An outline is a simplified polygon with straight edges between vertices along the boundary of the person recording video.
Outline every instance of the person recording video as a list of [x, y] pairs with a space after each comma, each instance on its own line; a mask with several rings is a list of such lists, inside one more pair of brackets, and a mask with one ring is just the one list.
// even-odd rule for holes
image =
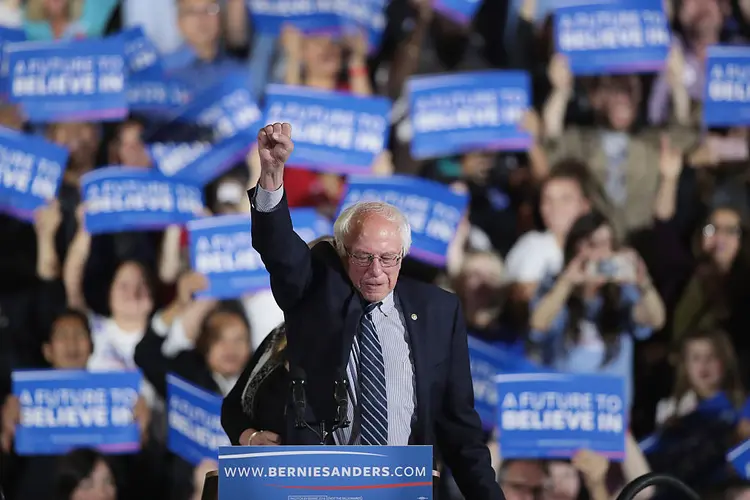
[[562, 372], [585, 373], [606, 373], [623, 377], [625, 381], [627, 400], [632, 401], [632, 374], [634, 339], [642, 340], [648, 338], [654, 330], [662, 327], [666, 315], [662, 300], [652, 284], [644, 263], [636, 253], [630, 250], [621, 250], [615, 245], [611, 223], [599, 212], [591, 212], [578, 218], [569, 231], [564, 248], [564, 270], [556, 277], [550, 277], [543, 282], [531, 304], [531, 341], [541, 347], [543, 364]]

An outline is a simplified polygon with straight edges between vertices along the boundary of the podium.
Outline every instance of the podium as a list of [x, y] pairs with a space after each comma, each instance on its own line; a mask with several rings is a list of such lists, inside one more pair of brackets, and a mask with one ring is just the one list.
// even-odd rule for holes
[[219, 470], [208, 472], [201, 500], [245, 500], [249, 499], [280, 500], [298, 499], [315, 500], [335, 498], [369, 500], [433, 500], [439, 475], [433, 468], [432, 446], [285, 446], [265, 447], [255, 446], [239, 447], [219, 447]]

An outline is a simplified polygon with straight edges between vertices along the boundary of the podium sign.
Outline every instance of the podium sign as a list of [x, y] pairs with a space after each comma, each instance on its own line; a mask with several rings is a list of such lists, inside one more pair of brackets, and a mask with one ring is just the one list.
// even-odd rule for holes
[[219, 500], [245, 500], [253, 498], [271, 500], [432, 500], [432, 479], [432, 446], [286, 446], [264, 447], [257, 446], [239, 447], [219, 447]]

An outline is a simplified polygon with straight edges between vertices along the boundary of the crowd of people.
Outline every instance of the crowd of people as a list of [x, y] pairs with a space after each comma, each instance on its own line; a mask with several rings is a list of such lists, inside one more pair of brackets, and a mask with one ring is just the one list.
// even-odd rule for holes
[[[259, 103], [269, 82], [363, 95], [383, 95], [394, 101], [389, 145], [372, 166], [374, 175], [404, 174], [432, 179], [469, 195], [469, 205], [441, 269], [407, 257], [402, 272], [455, 292], [461, 301], [469, 335], [559, 372], [613, 374], [624, 378], [630, 418], [624, 462], [616, 463], [590, 450], [580, 450], [571, 461], [503, 460], [492, 431], [486, 437], [507, 500], [612, 498], [625, 483], [651, 470], [672, 473], [711, 497], [736, 499], [750, 493], [726, 459], [727, 451], [750, 437], [750, 336], [750, 275], [748, 137], [746, 128], [704, 129], [701, 114], [707, 47], [718, 44], [744, 44], [750, 36], [750, 3], [744, 0], [664, 0], [674, 36], [664, 69], [656, 73], [573, 77], [568, 59], [553, 49], [550, 16], [554, 5], [536, 0], [482, 1], [471, 25], [456, 24], [430, 0], [392, 0], [385, 6], [386, 26], [378, 49], [371, 52], [361, 37], [310, 36], [289, 24], [278, 38], [254, 29], [246, 0], [5, 0], [0, 3], [0, 26], [23, 29], [30, 41], [100, 37], [139, 25], [164, 55], [165, 70], [194, 85], [242, 71]], [[1, 103], [1, 126], [38, 135], [67, 149], [69, 157], [58, 196], [34, 214], [33, 225], [7, 215], [0, 216], [0, 396], [3, 401], [0, 474], [6, 499], [110, 500], [164, 498], [183, 500], [200, 497], [205, 472], [217, 468], [210, 459], [194, 467], [166, 451], [164, 407], [167, 373], [174, 373], [209, 391], [226, 397], [251, 359], [271, 380], [241, 405], [261, 419], [253, 444], [278, 444], [282, 416], [257, 409], [280, 395], [283, 379], [284, 316], [270, 289], [224, 301], [194, 298], [207, 280], [189, 268], [184, 227], [91, 236], [82, 223], [80, 180], [85, 173], [110, 164], [153, 169], [145, 138], [150, 117], [133, 115], [118, 123], [71, 121], [31, 126], [16, 105]], [[139, 454], [108, 456], [83, 448], [62, 456], [16, 456], [12, 443], [21, 408], [11, 389], [11, 371], [51, 367], [56, 369], [141, 370], [146, 382], [133, 412], [143, 434]], [[533, 140], [526, 153], [472, 150], [456, 156], [419, 161], [410, 156], [411, 129], [405, 87], [413, 75], [457, 73], [485, 69], [519, 69], [532, 75], [533, 101], [521, 123]], [[336, 215], [347, 177], [290, 166], [285, 170], [284, 187], [289, 207], [312, 207], [328, 218]], [[207, 214], [249, 213], [246, 189], [256, 185], [259, 173], [258, 149], [252, 146], [245, 160], [205, 187]], [[659, 429], [679, 438], [665, 450], [650, 454], [637, 443]], [[444, 473], [441, 498], [462, 498]], [[619, 262], [618, 272], [596, 272], [596, 263]], [[245, 429], [226, 429], [236, 445]], [[646, 490], [644, 498], [662, 493]]]

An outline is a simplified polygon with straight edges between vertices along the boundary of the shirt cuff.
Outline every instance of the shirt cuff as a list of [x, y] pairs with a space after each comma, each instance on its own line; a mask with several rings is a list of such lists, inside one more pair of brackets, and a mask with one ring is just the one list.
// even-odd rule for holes
[[166, 336], [169, 332], [169, 326], [163, 321], [161, 312], [157, 312], [153, 317], [151, 323], [151, 327], [152, 331], [162, 338]]
[[162, 345], [161, 351], [163, 356], [167, 358], [173, 358], [181, 352], [194, 348], [194, 342], [187, 337], [181, 318], [176, 318], [169, 330], [169, 333], [165, 341]]
[[265, 213], [271, 212], [280, 204], [284, 194], [284, 190], [283, 185], [274, 191], [269, 191], [264, 189], [259, 185], [257, 185], [255, 190], [254, 203], [255, 208], [258, 212]]

